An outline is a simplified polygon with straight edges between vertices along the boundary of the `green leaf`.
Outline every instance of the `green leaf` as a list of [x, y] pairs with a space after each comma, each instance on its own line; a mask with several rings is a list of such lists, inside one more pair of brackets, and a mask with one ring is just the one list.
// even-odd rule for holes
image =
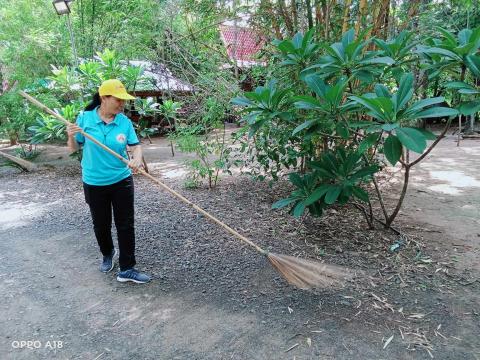
[[332, 106], [333, 107], [337, 108], [340, 104], [343, 97], [343, 93], [344, 89], [347, 84], [347, 80], [344, 76], [337, 81], [335, 85], [328, 90], [325, 95], [326, 99]]
[[409, 73], [403, 75], [400, 81], [400, 85], [398, 90], [394, 97], [395, 97], [396, 101], [394, 103], [396, 104], [394, 109], [396, 113], [397, 112], [404, 107], [405, 104], [412, 98], [413, 94], [413, 74]]
[[474, 89], [470, 89], [462, 88], [464, 89], [460, 89], [457, 91], [461, 94], [479, 94], [480, 92], [479, 90]]
[[355, 32], [353, 28], [344, 33], [342, 36], [342, 44], [344, 48], [345, 48], [355, 40]]
[[290, 182], [298, 188], [303, 188], [304, 186], [303, 181], [299, 174], [297, 173], [291, 173], [290, 172], [289, 177]]
[[284, 53], [295, 53], [295, 48], [290, 40], [285, 40], [278, 43], [277, 46], [281, 52], [282, 51]]
[[383, 110], [379, 105], [379, 104], [371, 99], [364, 97], [351, 96], [350, 99], [362, 105], [371, 111], [372, 116], [380, 120], [386, 121], [386, 117], [383, 112]]
[[289, 205], [293, 202], [297, 200], [297, 198], [288, 198], [277, 201], [273, 204], [272, 205], [271, 209], [277, 209], [282, 208]]
[[359, 61], [359, 64], [367, 65], [368, 64], [379, 64], [388, 65], [392, 65], [396, 62], [390, 57], [374, 57], [372, 58], [366, 59]]
[[301, 109], [320, 109], [322, 105], [320, 101], [317, 99], [311, 96], [306, 95], [302, 95], [300, 96], [296, 96], [293, 98], [295, 107]]
[[292, 40], [293, 46], [294, 44], [295, 49], [297, 49], [301, 48], [303, 40], [303, 34], [301, 32], [297, 32], [294, 36]]
[[464, 82], [458, 81], [450, 81], [452, 82], [448, 82], [445, 84], [445, 88], [454, 89], [468, 89], [475, 90], [475, 88], [471, 85]]
[[456, 39], [453, 34], [446, 30], [440, 27], [434, 27], [439, 31], [440, 31], [445, 38], [445, 39], [448, 43], [452, 47], [456, 45], [457, 43]]
[[321, 197], [327, 193], [331, 186], [330, 184], [322, 184], [322, 185], [314, 190], [306, 200], [304, 200], [305, 205], [308, 206], [314, 203], [320, 199]]
[[426, 118], [443, 117], [447, 117], [454, 116], [458, 115], [458, 111], [454, 109], [445, 107], [433, 107], [428, 109], [427, 109], [416, 114], [414, 114], [414, 118]]
[[345, 52], [343, 47], [341, 43], [335, 43], [330, 46], [330, 47], [326, 49], [329, 53], [331, 55], [335, 57], [341, 61], [344, 62], [346, 61], [345, 56]]
[[384, 152], [385, 156], [390, 163], [394, 166], [397, 163], [401, 156], [402, 152], [402, 145], [401, 143], [395, 135], [391, 134], [390, 134], [384, 143]]
[[231, 102], [233, 105], [246, 106], [250, 106], [254, 104], [251, 101], [244, 97], [236, 97], [231, 100]]
[[464, 115], [471, 115], [477, 113], [479, 110], [480, 112], [480, 100], [475, 100], [477, 101], [472, 101], [460, 104], [459, 111]]
[[385, 131], [388, 132], [392, 131], [393, 130], [398, 127], [399, 127], [399, 124], [395, 123], [386, 123], [388, 124], [383, 124], [381, 128]]
[[465, 57], [465, 63], [470, 71], [471, 71], [476, 78], [480, 77], [480, 56], [474, 55], [469, 55]]
[[324, 153], [322, 157], [323, 162], [328, 170], [332, 172], [337, 172], [338, 170], [338, 163], [336, 158], [334, 154], [330, 151], [325, 153]]
[[446, 100], [442, 97], [435, 97], [433, 98], [429, 98], [420, 100], [416, 102], [411, 106], [407, 109], [406, 109], [404, 114], [410, 114], [423, 109], [424, 108], [428, 106], [434, 105], [440, 103], [442, 103]]
[[[468, 40], [469, 43], [474, 43], [474, 44], [477, 49], [480, 45], [480, 27], [474, 28], [469, 39]], [[469, 1], [470, 4], [468, 5], [471, 5], [471, 1]]]
[[316, 95], [321, 98], [325, 98], [327, 89], [327, 87], [321, 77], [315, 74], [313, 75], [309, 75], [305, 77], [305, 81], [308, 87], [315, 92]]
[[325, 203], [331, 205], [329, 204], [333, 204], [337, 199], [340, 194], [342, 189], [340, 186], [332, 185], [326, 194], [325, 199]]
[[378, 140], [379, 138], [379, 134], [377, 133], [371, 133], [373, 134], [369, 134], [366, 138], [365, 137], [359, 145], [358, 148], [358, 152], [362, 154], [368, 149], [374, 145]]
[[304, 202], [302, 201], [295, 206], [295, 207], [293, 211], [293, 216], [297, 218], [299, 218], [303, 213], [306, 207]]
[[442, 48], [434, 47], [418, 47], [418, 48], [417, 52], [429, 54], [432, 54], [445, 56], [453, 60], [460, 61], [463, 59], [453, 52]]
[[391, 96], [391, 95], [388, 89], [385, 85], [381, 84], [376, 84], [375, 87], [375, 92], [377, 96], [382, 97], [386, 97], [390, 98]]
[[367, 176], [371, 176], [375, 173], [379, 171], [379, 167], [376, 165], [369, 165], [371, 166], [364, 167], [359, 170], [350, 176], [349, 178], [352, 180], [362, 179]]
[[416, 128], [416, 130], [420, 131], [425, 137], [428, 140], [436, 140], [437, 138], [437, 136], [435, 134], [428, 130], [420, 128]]
[[336, 132], [340, 137], [344, 139], [348, 139], [349, 137], [349, 131], [347, 125], [343, 122], [338, 122], [336, 126]]
[[288, 59], [290, 60], [283, 60], [280, 64], [281, 66], [290, 65], [298, 65], [298, 61], [292, 60]]
[[323, 164], [324, 163], [312, 161], [314, 162], [309, 162], [309, 166], [313, 169], [315, 170], [316, 175], [322, 178], [332, 179], [335, 178], [335, 175], [331, 172], [325, 169]]
[[426, 147], [426, 138], [421, 132], [414, 128], [404, 127], [406, 128], [398, 128], [395, 130], [398, 138], [403, 145], [407, 148], [413, 151], [418, 153], [422, 153]]
[[460, 31], [457, 36], [459, 41], [460, 45], [463, 45], [467, 44], [472, 33], [472, 30], [465, 28]]
[[366, 128], [378, 123], [375, 123], [371, 121], [365, 121], [363, 122], [349, 122], [349, 127], [353, 129], [362, 128]]
[[313, 125], [316, 121], [317, 120], [309, 120], [298, 126], [293, 130], [292, 135], [295, 135], [301, 131], [307, 128], [308, 128]]
[[369, 196], [367, 192], [361, 188], [356, 186], [353, 186], [352, 189], [353, 195], [362, 201], [367, 202], [369, 201]]

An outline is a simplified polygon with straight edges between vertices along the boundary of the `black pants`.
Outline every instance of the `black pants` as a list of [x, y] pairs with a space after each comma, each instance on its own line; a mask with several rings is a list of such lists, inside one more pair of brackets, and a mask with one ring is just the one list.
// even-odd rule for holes
[[110, 255], [114, 247], [113, 243], [111, 230], [112, 226], [112, 208], [118, 237], [119, 255], [119, 263], [121, 271], [131, 268], [136, 264], [135, 257], [134, 207], [134, 185], [132, 176], [114, 184], [103, 186], [94, 186], [83, 183], [86, 202], [90, 208], [96, 238], [101, 251], [104, 256]]

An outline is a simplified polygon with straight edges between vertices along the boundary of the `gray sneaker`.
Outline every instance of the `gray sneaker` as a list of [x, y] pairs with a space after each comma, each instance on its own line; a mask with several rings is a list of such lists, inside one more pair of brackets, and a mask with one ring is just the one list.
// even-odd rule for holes
[[120, 282], [126, 282], [131, 281], [137, 283], [146, 283], [150, 281], [152, 279], [147, 275], [143, 273], [142, 273], [137, 270], [132, 268], [133, 269], [128, 269], [124, 271], [120, 271], [118, 274], [117, 279]]
[[114, 263], [114, 258], [116, 254], [116, 250], [115, 247], [112, 251], [112, 254], [109, 256], [104, 256], [103, 259], [102, 263], [100, 266], [100, 271], [104, 273], [108, 273], [109, 272], [113, 269], [115, 262]]

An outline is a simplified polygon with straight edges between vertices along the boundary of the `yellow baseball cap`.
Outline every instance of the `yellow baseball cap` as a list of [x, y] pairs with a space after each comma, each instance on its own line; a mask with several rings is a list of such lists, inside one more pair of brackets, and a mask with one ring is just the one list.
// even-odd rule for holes
[[122, 82], [116, 79], [111, 79], [103, 82], [99, 88], [98, 92], [100, 96], [110, 95], [123, 100], [131, 100], [135, 99], [135, 97], [127, 93], [125, 87]]

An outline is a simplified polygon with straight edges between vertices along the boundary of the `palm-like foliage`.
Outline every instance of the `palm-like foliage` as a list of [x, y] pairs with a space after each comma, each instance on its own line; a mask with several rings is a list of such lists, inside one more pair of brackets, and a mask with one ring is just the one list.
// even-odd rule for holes
[[427, 145], [427, 140], [434, 138], [434, 135], [424, 130], [404, 126], [417, 119], [445, 117], [454, 116], [458, 114], [457, 110], [436, 105], [446, 102], [443, 97], [429, 98], [420, 100], [410, 104], [414, 92], [413, 85], [413, 74], [406, 74], [401, 78], [399, 87], [397, 93], [391, 94], [386, 87], [378, 85], [375, 88], [375, 94], [367, 94], [363, 96], [351, 96], [350, 99], [354, 102], [361, 105], [366, 111], [367, 114], [376, 120], [372, 123], [360, 124], [351, 126], [367, 126], [369, 132], [387, 132], [389, 135], [385, 143], [385, 154], [388, 160], [394, 165], [399, 159], [402, 152], [402, 145], [408, 149], [421, 154], [425, 149]]
[[378, 53], [374, 51], [364, 51], [372, 40], [364, 40], [364, 33], [355, 38], [355, 31], [351, 29], [343, 35], [342, 40], [324, 48], [328, 54], [321, 57], [318, 63], [304, 70], [305, 75], [313, 70], [317, 70], [322, 76], [326, 78], [334, 76], [339, 77], [345, 76], [348, 78], [354, 78], [365, 82], [369, 82], [373, 81], [375, 77], [380, 75], [385, 67], [396, 63], [390, 56], [378, 56]]
[[422, 45], [417, 47], [417, 53], [421, 53], [430, 64], [425, 68], [429, 73], [429, 78], [434, 78], [445, 71], [460, 72], [461, 80], [464, 81], [465, 71], [468, 68], [475, 77], [480, 77], [480, 56], [477, 54], [480, 47], [480, 27], [473, 30], [466, 29], [461, 30], [456, 36], [450, 32], [441, 28], [437, 28], [442, 35], [442, 39], [431, 38], [426, 41], [429, 46]]

